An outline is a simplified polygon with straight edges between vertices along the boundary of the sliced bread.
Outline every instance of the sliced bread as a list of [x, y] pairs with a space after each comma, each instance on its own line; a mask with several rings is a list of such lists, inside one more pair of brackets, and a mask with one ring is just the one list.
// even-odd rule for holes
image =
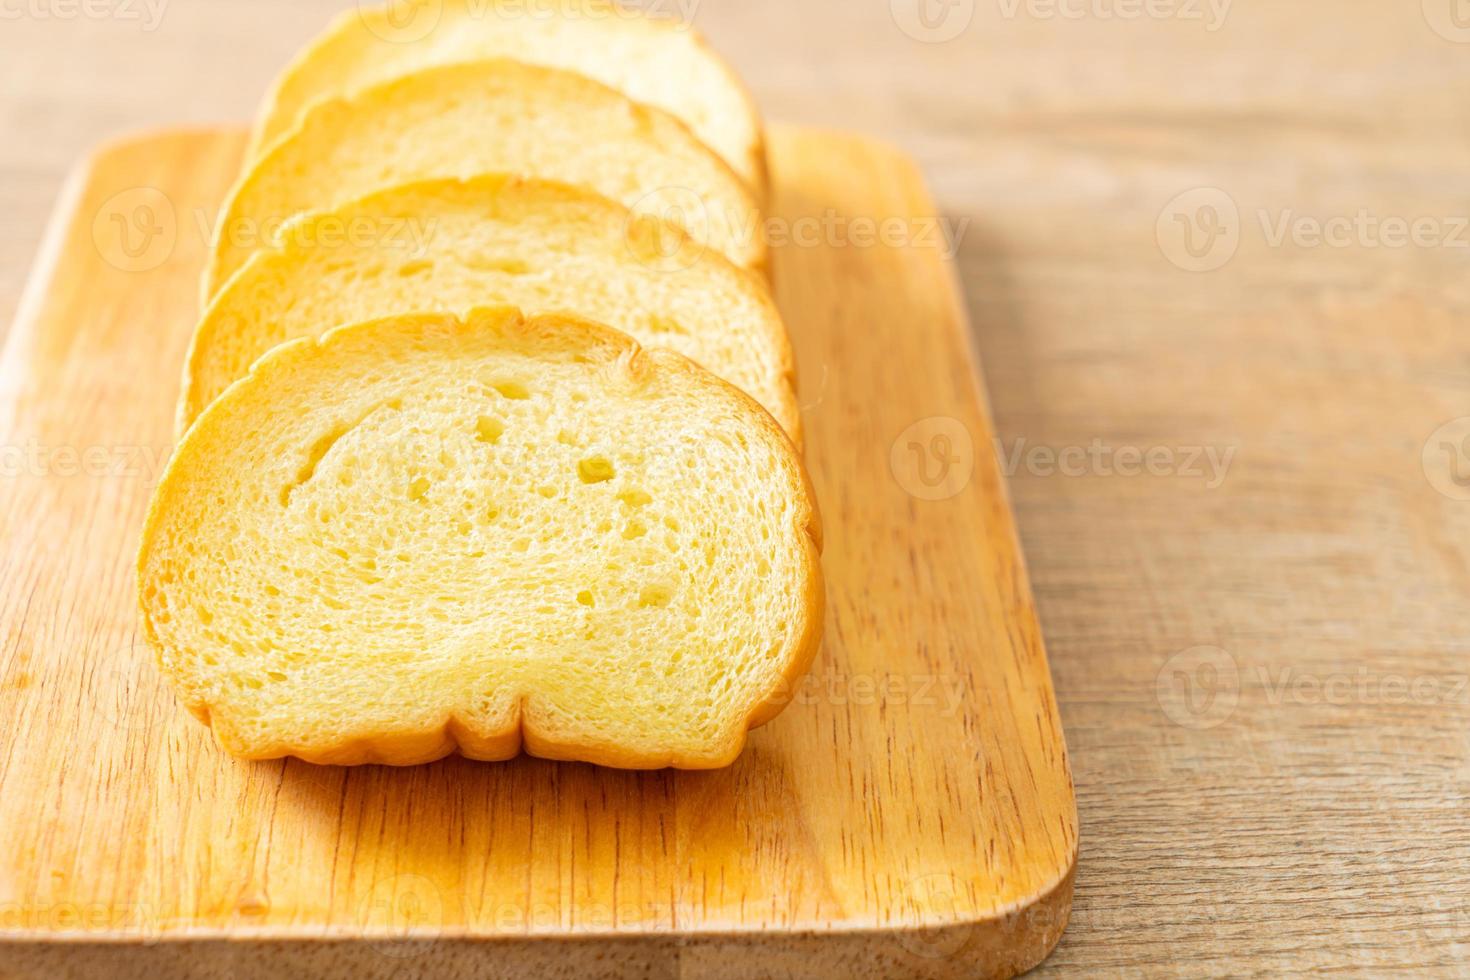
[[145, 526], [137, 571], [144, 630], [169, 681], [229, 752], [253, 760], [291, 755], [322, 764], [421, 764], [456, 750], [475, 759], [505, 759], [523, 747], [534, 755], [632, 768], [722, 766], [737, 757], [748, 729], [778, 714], [818, 645], [822, 619], [819, 520], [802, 465], [785, 435], [749, 397], [672, 351], [646, 351], [615, 330], [562, 317], [524, 318], [513, 310], [491, 308], [461, 318], [414, 315], [354, 325], [277, 347], [203, 413], [178, 448], [157, 490]]
[[500, 59], [433, 68], [313, 106], [296, 128], [250, 168], [235, 187], [220, 216], [206, 282], [206, 295], [211, 297], [256, 249], [277, 242], [284, 223], [305, 211], [324, 210], [394, 184], [436, 177], [465, 177], [501, 171], [585, 186], [638, 212], [665, 218], [683, 226], [693, 238], [726, 254], [735, 264], [760, 269], [766, 260], [755, 200], [739, 177], [671, 115], [635, 104], [614, 90], [575, 74]]
[[254, 157], [291, 129], [311, 104], [437, 65], [501, 57], [580, 73], [680, 119], [717, 153], [763, 198], [766, 178], [760, 119], [756, 108], [738, 78], [688, 23], [649, 17], [604, 0], [396, 0], [392, 4], [345, 11], [285, 71], [264, 103], [252, 144]]
[[794, 393], [792, 351], [782, 322], [764, 283], [715, 252], [698, 248], [675, 227], [634, 219], [625, 208], [589, 192], [553, 182], [489, 175], [468, 180], [442, 179], [399, 185], [327, 212], [307, 216], [285, 230], [281, 245], [256, 252], [209, 305], [196, 332], [186, 364], [179, 413], [179, 434], [230, 384], [247, 373], [252, 362], [279, 343], [301, 337], [316, 337], [333, 327], [408, 312], [462, 313], [485, 303], [514, 306], [529, 314], [563, 312], [606, 323], [649, 347], [666, 347], [685, 355], [754, 396], [799, 444], [799, 415]]

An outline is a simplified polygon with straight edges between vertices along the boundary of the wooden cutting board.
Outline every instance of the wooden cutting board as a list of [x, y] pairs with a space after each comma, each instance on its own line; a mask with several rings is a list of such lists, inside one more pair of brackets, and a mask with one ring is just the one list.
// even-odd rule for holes
[[294, 760], [247, 764], [226, 757], [164, 686], [136, 629], [132, 562], [146, 501], [168, 455], [178, 370], [197, 311], [197, 281], [214, 212], [238, 166], [244, 135], [219, 131], [167, 133], [118, 143], [98, 152], [69, 184], [0, 364], [0, 932], [0, 976], [262, 976], [1010, 976], [1044, 959], [1067, 923], [1077, 849], [1075, 800], [1048, 667], [999, 470], [983, 390], [947, 253], [946, 235], [915, 167], [899, 153], [854, 137], [788, 129], [773, 136], [775, 279], [802, 369], [809, 463], [824, 513], [829, 604], [826, 644], [794, 702], [726, 771], [629, 773], [528, 759], [489, 765], [454, 759], [412, 769], [314, 767]]

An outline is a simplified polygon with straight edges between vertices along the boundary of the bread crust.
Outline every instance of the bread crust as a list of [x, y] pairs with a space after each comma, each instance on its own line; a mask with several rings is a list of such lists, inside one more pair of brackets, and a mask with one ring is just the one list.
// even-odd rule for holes
[[[399, 202], [436, 195], [478, 201], [522, 200], [566, 205], [603, 226], [607, 239], [620, 238], [630, 250], [629, 233], [633, 216], [625, 207], [588, 190], [553, 181], [503, 174], [486, 174], [468, 178], [434, 178], [387, 187], [332, 209], [301, 216], [292, 228], [308, 228], [318, 223], [343, 225], [362, 215], [405, 211]], [[186, 357], [176, 423], [179, 438], [220, 390], [206, 381], [218, 346], [259, 322], [250, 306], [252, 290], [269, 276], [287, 282], [293, 258], [309, 249], [289, 240], [259, 250], [231, 277], [208, 304], [195, 331]], [[796, 396], [796, 364], [791, 342], [780, 313], [764, 281], [757, 274], [735, 265], [715, 249], [698, 247], [681, 228], [665, 222], [660, 224], [660, 240], [678, 243], [672, 254], [695, 256], [678, 274], [719, 276], [734, 280], [761, 309], [760, 340], [778, 359], [780, 400], [769, 407], [800, 450], [803, 442], [799, 407]], [[565, 311], [601, 321], [595, 310], [566, 307]], [[434, 252], [453, 246], [435, 238]], [[320, 237], [307, 232], [303, 237], [314, 242]], [[465, 313], [469, 310], [447, 309], [442, 312]], [[440, 312], [425, 307], [416, 312]]]
[[[305, 92], [316, 73], [351, 77], [352, 70], [342, 66], [373, 60], [382, 62], [371, 49], [393, 29], [385, 6], [340, 12], [327, 27], [295, 57], [273, 83], [258, 112], [246, 158], [253, 161], [299, 122], [300, 115], [320, 99], [348, 93], [337, 90]], [[743, 80], [692, 24], [681, 24], [654, 17], [638, 17], [638, 27], [655, 31], [684, 33], [741, 106], [740, 121], [750, 132], [749, 142], [736, 157], [725, 157], [749, 187], [761, 206], [765, 206], [769, 189], [763, 123], [755, 102]], [[608, 21], [631, 19], [632, 10], [614, 17], [607, 13], [614, 5], [607, 0], [557, 0], [569, 15]], [[468, 19], [470, 9], [465, 0], [443, 0], [435, 29], [444, 24], [445, 17]], [[497, 17], [525, 17], [526, 3], [494, 0]], [[689, 124], [671, 104], [659, 107]], [[377, 77], [376, 82], [408, 72], [394, 70]], [[335, 67], [332, 73], [317, 68], [328, 65]], [[713, 145], [701, 135], [701, 141]]]
[[[749, 396], [672, 351], [645, 351], [632, 338], [604, 326], [557, 314], [527, 318], [510, 308], [476, 309], [465, 317], [409, 315], [336, 328], [317, 340], [302, 338], [273, 349], [200, 416], [172, 457], [151, 502], [145, 522], [136, 566], [142, 634], [188, 709], [211, 728], [223, 749], [243, 759], [261, 760], [292, 756], [317, 764], [350, 765], [373, 763], [398, 766], [422, 764], [457, 752], [469, 758], [498, 762], [523, 750], [543, 758], [582, 761], [621, 769], [711, 769], [730, 765], [742, 752], [749, 729], [774, 719], [790, 699], [790, 693], [820, 647], [824, 609], [824, 588], [821, 568], [822, 524], [808, 475], [780, 425]], [[190, 678], [168, 671], [164, 645], [152, 618], [150, 556], [180, 489], [180, 473], [223, 455], [221, 423], [250, 402], [252, 388], [277, 372], [288, 372], [363, 331], [432, 329], [467, 336], [493, 330], [517, 347], [612, 353], [631, 385], [672, 374], [710, 398], [735, 402], [746, 422], [780, 447], [784, 444], [789, 484], [784, 489], [798, 503], [794, 531], [800, 544], [801, 622], [779, 655], [780, 673], [740, 719], [733, 719], [726, 735], [700, 752], [646, 752], [615, 744], [561, 739], [538, 726], [535, 712], [523, 695], [501, 724], [482, 729], [450, 712], [424, 730], [377, 731], [342, 741], [319, 744], [252, 744], [190, 684]]]
[[[306, 210], [305, 206], [287, 214], [275, 213], [258, 199], [275, 184], [289, 183], [339, 141], [341, 134], [332, 127], [359, 125], [380, 117], [395, 100], [410, 92], [423, 99], [446, 99], [445, 93], [498, 91], [497, 97], [517, 97], [506, 93], [555, 92], [569, 104], [629, 121], [632, 130], [647, 137], [648, 148], [673, 147], [692, 156], [721, 193], [729, 191], [732, 213], [720, 213], [718, 200], [706, 200], [699, 192], [681, 185], [645, 186], [635, 192], [641, 199], [660, 192], [693, 191], [706, 225], [713, 214], [727, 234], [730, 260], [764, 275], [769, 256], [758, 200], [730, 165], [702, 143], [683, 122], [663, 111], [635, 103], [617, 91], [575, 73], [525, 64], [509, 59], [488, 59], [481, 61], [443, 65], [387, 81], [348, 95], [315, 102], [295, 127], [249, 165], [229, 193], [221, 211], [204, 278], [201, 307], [211, 299], [256, 248], [275, 242], [283, 225]], [[237, 233], [262, 240], [253, 248], [232, 241]], [[468, 176], [463, 162], [458, 171], [423, 176]], [[331, 207], [339, 201], [311, 201], [313, 207]], [[707, 247], [721, 247], [714, 240]]]

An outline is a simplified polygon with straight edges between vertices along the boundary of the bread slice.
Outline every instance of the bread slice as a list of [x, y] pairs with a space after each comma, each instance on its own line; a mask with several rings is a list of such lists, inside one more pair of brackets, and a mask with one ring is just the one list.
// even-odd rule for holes
[[344, 12], [285, 71], [266, 100], [257, 124], [251, 155], [258, 156], [295, 125], [309, 105], [433, 66], [500, 57], [580, 73], [679, 119], [731, 166], [763, 201], [766, 183], [765, 158], [759, 112], [737, 76], [687, 23], [652, 18], [602, 0], [421, 0], [415, 8], [399, 3]]
[[635, 220], [622, 206], [568, 185], [489, 174], [468, 180], [444, 179], [399, 185], [324, 213], [308, 216], [285, 231], [283, 245], [256, 252], [209, 305], [196, 332], [186, 364], [179, 413], [179, 434], [230, 384], [247, 373], [252, 362], [282, 341], [318, 336], [333, 327], [408, 312], [462, 313], [487, 303], [515, 306], [528, 313], [566, 312], [611, 325], [650, 347], [667, 347], [692, 359], [754, 396], [800, 444], [791, 344], [769, 292], [760, 280], [711, 251], [699, 249], [675, 227]]
[[540, 177], [586, 187], [637, 211], [674, 220], [700, 242], [723, 252], [738, 265], [759, 268], [766, 260], [755, 200], [738, 176], [682, 125], [663, 112], [639, 106], [613, 90], [575, 74], [500, 60], [443, 66], [393, 80], [343, 99], [317, 103], [296, 128], [242, 176], [221, 214], [206, 284], [211, 297], [257, 248], [277, 241], [284, 222], [305, 211], [326, 209], [393, 184], [435, 177], [466, 177], [497, 171]]
[[205, 412], [182, 440], [157, 490], [144, 529], [137, 573], [144, 631], [181, 698], [231, 753], [253, 760], [291, 755], [321, 764], [421, 764], [457, 750], [474, 758], [496, 761], [525, 748], [534, 755], [630, 768], [723, 766], [739, 755], [747, 729], [777, 715], [818, 645], [822, 619], [819, 519], [802, 466], [786, 436], [750, 398], [672, 351], [647, 351], [612, 329], [563, 317], [532, 318], [502, 307], [455, 317], [415, 314], [355, 325], [277, 347]]

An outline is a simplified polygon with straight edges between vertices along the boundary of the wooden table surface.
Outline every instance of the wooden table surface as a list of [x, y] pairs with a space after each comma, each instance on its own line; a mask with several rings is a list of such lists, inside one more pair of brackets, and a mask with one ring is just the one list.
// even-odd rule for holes
[[[1079, 798], [1083, 845], [1072, 926], [1043, 972], [1148, 975], [1266, 974], [1331, 969], [1370, 976], [1397, 964], [1447, 976], [1470, 972], [1470, 141], [1470, 12], [1463, 0], [947, 0], [814, 0], [661, 0], [663, 9], [682, 9], [738, 65], [771, 118], [857, 129], [894, 141], [919, 159], [958, 237], [960, 265], [1053, 665]], [[141, 127], [246, 118], [271, 75], [341, 0], [29, 0], [0, 4], [0, 322], [8, 323], [66, 170], [97, 140]]]

